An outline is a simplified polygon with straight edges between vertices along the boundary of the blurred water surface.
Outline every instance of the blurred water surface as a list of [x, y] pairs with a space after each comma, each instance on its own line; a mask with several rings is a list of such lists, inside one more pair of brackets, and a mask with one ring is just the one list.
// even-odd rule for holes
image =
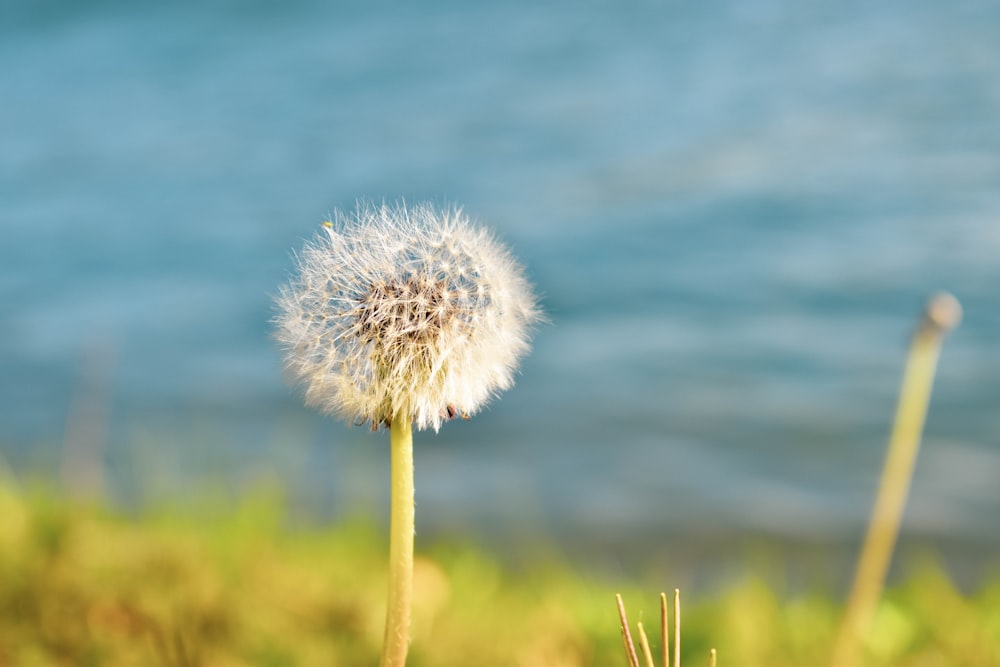
[[295, 500], [326, 513], [385, 507], [387, 437], [336, 424], [304, 410], [283, 381], [269, 330], [272, 296], [291, 268], [291, 254], [329, 212], [364, 198], [458, 202], [512, 246], [538, 287], [551, 322], [539, 330], [517, 386], [475, 420], [417, 436], [419, 522], [426, 529], [533, 531], [608, 540], [748, 533], [821, 540], [857, 537], [877, 477], [909, 332], [928, 292], [948, 288], [963, 301], [967, 318], [946, 346], [906, 523], [910, 534], [989, 550], [1000, 544], [1000, 400], [1000, 5], [989, 1], [799, 3], [790, 1], [425, 3], [409, 6], [340, 2], [93, 2], [7, 0], [0, 9], [0, 449], [14, 469], [55, 474], [73, 447], [104, 462], [113, 492], [122, 497], [185, 491], [193, 484], [238, 485], [273, 476], [288, 482]]

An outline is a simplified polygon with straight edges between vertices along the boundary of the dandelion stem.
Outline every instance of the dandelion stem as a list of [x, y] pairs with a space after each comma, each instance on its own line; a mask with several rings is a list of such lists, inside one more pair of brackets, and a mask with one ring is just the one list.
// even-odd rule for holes
[[833, 667], [850, 667], [858, 663], [858, 650], [871, 621], [882, 590], [898, 534], [921, 438], [941, 344], [945, 333], [957, 324], [961, 314], [961, 307], [952, 295], [940, 294], [931, 299], [912, 341], [904, 372], [897, 410], [875, 503], [842, 620], [833, 649], [832, 662]]
[[390, 534], [387, 610], [381, 667], [404, 667], [408, 648], [413, 577], [414, 511], [414, 479], [412, 433], [412, 424], [408, 417], [392, 419], [390, 430], [391, 450], [391, 489]]

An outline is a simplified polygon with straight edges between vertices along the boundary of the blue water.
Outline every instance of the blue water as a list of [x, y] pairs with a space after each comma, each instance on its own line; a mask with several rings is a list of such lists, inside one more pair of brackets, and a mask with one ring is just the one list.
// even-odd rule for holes
[[961, 298], [967, 315], [944, 351], [907, 519], [907, 533], [935, 544], [957, 540], [987, 554], [1000, 543], [1000, 7], [991, 1], [806, 3], [773, 1], [420, 3], [419, 7], [315, 1], [137, 3], [6, 0], [0, 16], [0, 452], [17, 473], [67, 477], [65, 449], [95, 452], [114, 495], [130, 498], [283, 480], [296, 504], [340, 515], [386, 507], [385, 435], [347, 428], [306, 411], [284, 383], [269, 329], [272, 296], [291, 268], [291, 254], [329, 212], [362, 198], [453, 201], [498, 232], [525, 264], [549, 316], [515, 387], [475, 420], [417, 436], [418, 516], [424, 530], [467, 530], [615, 540], [754, 534], [805, 540], [856, 539], [877, 477], [909, 334], [927, 293], [946, 288]]

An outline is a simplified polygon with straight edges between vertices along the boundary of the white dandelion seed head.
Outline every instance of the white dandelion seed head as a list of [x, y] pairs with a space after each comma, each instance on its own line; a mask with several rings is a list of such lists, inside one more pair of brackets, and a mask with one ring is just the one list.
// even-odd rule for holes
[[285, 349], [285, 366], [296, 383], [303, 385], [306, 404], [349, 420], [387, 426], [395, 418], [410, 418], [418, 429], [440, 428], [442, 421], [458, 414], [473, 415], [490, 397], [512, 385], [517, 362], [529, 350], [528, 330], [541, 317], [531, 288], [515, 260], [488, 230], [474, 227], [460, 209], [439, 210], [427, 203], [414, 206], [360, 204], [351, 215], [338, 213], [297, 256], [297, 275], [279, 293], [276, 337]]

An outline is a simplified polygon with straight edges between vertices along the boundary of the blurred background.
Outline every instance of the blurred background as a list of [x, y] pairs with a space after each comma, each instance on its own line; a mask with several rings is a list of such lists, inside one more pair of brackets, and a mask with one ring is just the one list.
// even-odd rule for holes
[[203, 494], [234, 497], [262, 484], [281, 485], [294, 512], [324, 520], [364, 513], [384, 518], [388, 499], [387, 435], [341, 425], [307, 410], [282, 378], [280, 356], [269, 335], [273, 296], [292, 268], [292, 255], [327, 216], [362, 199], [452, 202], [495, 230], [525, 265], [548, 314], [516, 386], [473, 420], [415, 435], [419, 537], [458, 534], [508, 548], [543, 537], [581, 558], [621, 564], [636, 556], [715, 558], [750, 540], [850, 556], [866, 521], [884, 451], [909, 335], [928, 293], [947, 288], [964, 303], [965, 321], [946, 343], [904, 528], [904, 544], [939, 549], [971, 573], [1000, 548], [1000, 94], [1000, 5], [989, 1], [800, 3], [787, 0], [466, 3], [438, 0], [407, 7], [315, 0], [145, 3], [5, 0], [0, 15], [0, 453], [15, 475], [55, 480], [72, 492], [103, 495], [122, 505]]

